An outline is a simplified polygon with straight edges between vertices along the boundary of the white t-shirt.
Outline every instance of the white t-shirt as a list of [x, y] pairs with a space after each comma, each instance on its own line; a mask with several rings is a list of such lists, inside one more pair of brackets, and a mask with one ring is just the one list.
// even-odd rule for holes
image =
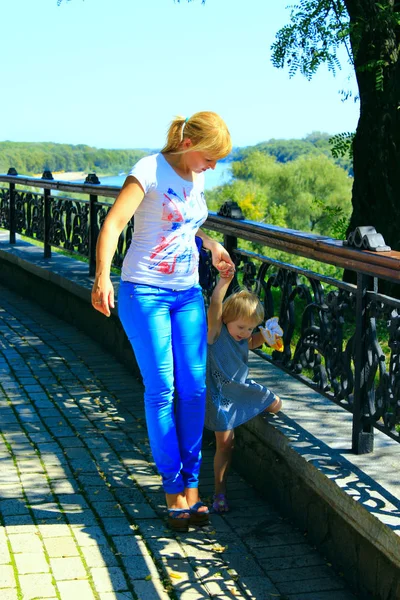
[[195, 234], [208, 215], [204, 194], [204, 173], [199, 173], [193, 183], [181, 178], [169, 164], [161, 153], [139, 159], [129, 174], [137, 179], [143, 188], [145, 195], [134, 216], [134, 231], [132, 241], [122, 265], [122, 280], [150, 285], [169, 289], [184, 290], [193, 287], [198, 281], [198, 253], [195, 241]]

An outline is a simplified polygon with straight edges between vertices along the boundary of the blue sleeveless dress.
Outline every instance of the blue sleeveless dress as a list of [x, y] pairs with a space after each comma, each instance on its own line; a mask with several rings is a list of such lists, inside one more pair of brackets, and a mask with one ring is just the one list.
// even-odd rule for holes
[[232, 429], [244, 423], [265, 410], [276, 398], [275, 394], [267, 388], [248, 378], [249, 369], [248, 364], [248, 340], [236, 341], [229, 333], [224, 323], [218, 338], [214, 344], [208, 345], [207, 368], [207, 393], [205, 427], [214, 431], [224, 431]]

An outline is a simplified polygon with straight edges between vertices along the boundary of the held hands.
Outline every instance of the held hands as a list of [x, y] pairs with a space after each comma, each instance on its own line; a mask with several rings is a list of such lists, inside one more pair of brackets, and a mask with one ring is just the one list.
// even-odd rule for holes
[[223, 260], [216, 265], [216, 267], [220, 276], [221, 277], [225, 279], [232, 279], [234, 275], [235, 271], [235, 267]]
[[268, 345], [275, 350], [282, 352], [283, 350], [283, 343], [282, 339], [283, 331], [281, 327], [279, 326], [278, 317], [272, 317], [265, 322], [265, 327], [260, 326], [259, 328], [262, 335]]
[[235, 271], [235, 266], [229, 254], [221, 244], [215, 241], [210, 249], [212, 254], [212, 262], [214, 267], [218, 270], [220, 277], [225, 278], [233, 278]]
[[96, 310], [108, 317], [111, 315], [110, 308], [114, 308], [114, 289], [109, 276], [103, 276], [99, 275], [101, 276], [96, 276], [93, 286], [91, 296], [92, 305]]

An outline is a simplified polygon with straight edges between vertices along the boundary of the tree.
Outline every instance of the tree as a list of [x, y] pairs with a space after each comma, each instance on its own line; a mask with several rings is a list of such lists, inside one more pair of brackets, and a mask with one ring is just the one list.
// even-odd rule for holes
[[351, 208], [351, 180], [344, 169], [334, 164], [332, 160], [323, 155], [315, 156], [303, 156], [282, 166], [279, 177], [274, 183], [271, 198], [278, 206], [282, 203], [286, 206], [288, 213], [287, 223], [290, 228], [336, 237], [343, 237], [343, 230], [348, 224]]
[[339, 44], [346, 43], [350, 60], [354, 66], [359, 91], [360, 117], [353, 141], [354, 180], [352, 194], [352, 211], [348, 232], [361, 225], [371, 224], [384, 236], [386, 243], [394, 249], [400, 250], [400, 201], [400, 63], [399, 59], [400, 41], [400, 3], [393, 0], [303, 0], [291, 10], [291, 23], [280, 30], [272, 47], [274, 65], [278, 67], [288, 66], [291, 77], [297, 70], [310, 79], [323, 62], [334, 72], [338, 68], [337, 51]]

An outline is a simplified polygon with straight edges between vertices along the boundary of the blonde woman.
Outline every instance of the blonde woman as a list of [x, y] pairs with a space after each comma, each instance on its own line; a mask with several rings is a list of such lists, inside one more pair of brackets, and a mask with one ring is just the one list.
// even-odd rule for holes
[[92, 305], [108, 317], [114, 304], [114, 292], [110, 277], [110, 267], [119, 236], [130, 219], [135, 214], [133, 239], [123, 263], [118, 301], [118, 311], [122, 324], [132, 346], [143, 378], [145, 410], [149, 438], [154, 460], [162, 479], [166, 497], [168, 524], [174, 530], [187, 531], [190, 524], [205, 525], [208, 521], [208, 508], [199, 500], [198, 486], [205, 405], [206, 331], [205, 309], [201, 289], [198, 282], [198, 252], [195, 240], [196, 235], [202, 238], [204, 247], [211, 251], [213, 264], [225, 276], [235, 268], [225, 248], [199, 229], [208, 213], [204, 195], [204, 171], [215, 168], [217, 161], [227, 156], [232, 148], [230, 135], [226, 125], [218, 114], [206, 111], [197, 113], [189, 118], [177, 117], [171, 123], [164, 148], [158, 153], [142, 158], [131, 170], [101, 229], [97, 243], [96, 274], [92, 292]]

